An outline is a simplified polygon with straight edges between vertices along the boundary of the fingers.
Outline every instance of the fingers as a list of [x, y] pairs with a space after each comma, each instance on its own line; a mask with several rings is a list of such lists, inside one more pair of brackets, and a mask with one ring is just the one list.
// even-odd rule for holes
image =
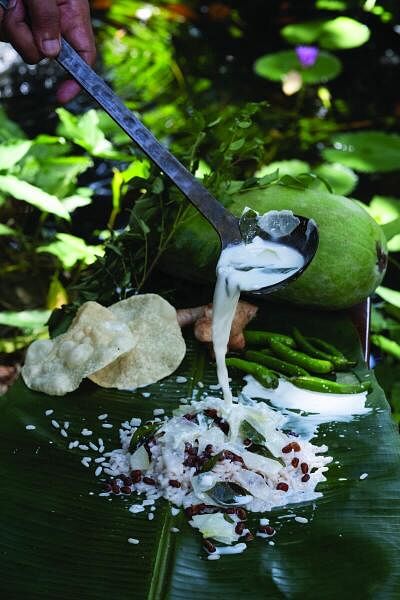
[[33, 37], [37, 48], [44, 57], [54, 58], [59, 54], [60, 48], [60, 17], [58, 5], [56, 0], [28, 0], [27, 4], [30, 18]]
[[8, 9], [4, 13], [1, 25], [2, 35], [2, 39], [9, 41], [27, 63], [32, 64], [39, 62], [42, 57], [36, 46], [31, 29], [27, 24], [27, 14], [22, 0], [11, 0]]
[[[62, 34], [65, 38], [88, 64], [93, 65], [96, 57], [96, 51], [94, 37], [91, 23], [89, 5], [87, 0], [69, 0], [67, 4], [68, 15], [63, 5], [60, 6]], [[80, 87], [74, 80], [67, 80], [60, 85], [56, 96], [61, 103], [66, 103], [76, 96], [80, 92]]]
[[61, 27], [62, 33], [66, 39], [88, 64], [94, 64], [96, 52], [94, 37], [91, 23], [89, 5], [87, 0], [70, 0], [65, 5], [61, 5], [60, 9], [61, 15]]

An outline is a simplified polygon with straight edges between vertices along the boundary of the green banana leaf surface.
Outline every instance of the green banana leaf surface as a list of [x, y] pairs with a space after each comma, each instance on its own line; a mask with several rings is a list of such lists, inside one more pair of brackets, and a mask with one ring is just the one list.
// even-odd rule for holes
[[[382, 392], [372, 375], [374, 387], [367, 400], [372, 411], [347, 423], [338, 422], [321, 425], [314, 443], [328, 445], [333, 460], [327, 473], [327, 481], [317, 487], [324, 495], [315, 501], [277, 509], [266, 515], [277, 530], [272, 543], [257, 537], [243, 554], [209, 561], [202, 549], [201, 536], [189, 526], [183, 511], [174, 517], [167, 502], [159, 499], [153, 520], [148, 520], [147, 513], [131, 514], [128, 509], [136, 500], [131, 496], [101, 497], [101, 482], [94, 477], [94, 464], [87, 469], [80, 463], [83, 456], [99, 456], [95, 451], [68, 450], [69, 441], [79, 439], [83, 443], [102, 437], [108, 450], [119, 447], [118, 430], [121, 422], [132, 417], [153, 418], [153, 409], [162, 407], [169, 415], [182, 399], [191, 397], [199, 381], [206, 386], [216, 383], [216, 372], [207, 350], [189, 336], [187, 356], [178, 371], [168, 378], [145, 389], [129, 392], [102, 389], [87, 381], [75, 392], [62, 397], [52, 397], [28, 390], [20, 379], [0, 401], [0, 467], [2, 487], [0, 497], [0, 586], [4, 600], [53, 600], [77, 598], [82, 600], [203, 599], [319, 599], [392, 599], [400, 596], [400, 469], [399, 438], [391, 419], [388, 405]], [[369, 375], [364, 365], [357, 334], [347, 315], [310, 312], [267, 304], [261, 306], [259, 319], [252, 327], [287, 332], [296, 324], [304, 333], [324, 338], [358, 361], [356, 372], [360, 380]], [[70, 422], [67, 439], [51, 423], [51, 419]], [[108, 412], [107, 422], [114, 425], [105, 429], [97, 416]], [[240, 374], [232, 373], [236, 392], [243, 383]], [[83, 427], [93, 431], [93, 436], [85, 438], [80, 433]], [[293, 514], [308, 518], [308, 524], [294, 521]], [[138, 546], [127, 543], [129, 537], [140, 540]], [[184, 384], [175, 382], [178, 375], [188, 378]], [[260, 515], [248, 522], [253, 530]], [[52, 416], [44, 416], [47, 409], [54, 409]], [[35, 430], [26, 430], [26, 425], [35, 425]], [[368, 473], [368, 478], [359, 480], [362, 473]]]

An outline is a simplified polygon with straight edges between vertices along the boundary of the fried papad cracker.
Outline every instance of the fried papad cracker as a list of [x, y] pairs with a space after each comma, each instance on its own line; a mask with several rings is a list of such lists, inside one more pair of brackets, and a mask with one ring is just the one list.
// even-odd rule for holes
[[121, 389], [133, 389], [153, 383], [171, 374], [178, 367], [186, 353], [186, 347], [177, 318], [175, 308], [161, 297], [155, 294], [145, 294], [132, 297], [112, 305], [109, 309], [120, 320], [124, 320], [129, 326], [133, 334], [139, 337], [137, 344], [132, 350], [125, 355], [120, 357], [111, 364], [88, 377], [100, 386]]
[[61, 395], [74, 390], [78, 387], [83, 378], [115, 360], [116, 358], [134, 347], [138, 339], [138, 335], [132, 333], [129, 327], [108, 309], [95, 302], [90, 301], [83, 304], [79, 309], [68, 331], [52, 340], [39, 340], [32, 343], [27, 352], [25, 364], [22, 370], [22, 376], [27, 386], [32, 389], [54, 395]]

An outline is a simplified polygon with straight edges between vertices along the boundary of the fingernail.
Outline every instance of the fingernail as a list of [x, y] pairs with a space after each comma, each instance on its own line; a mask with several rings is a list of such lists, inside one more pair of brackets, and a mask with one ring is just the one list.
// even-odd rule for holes
[[60, 43], [58, 39], [45, 39], [47, 40], [42, 40], [42, 48], [43, 52], [47, 55], [55, 56], [59, 53], [60, 49]]

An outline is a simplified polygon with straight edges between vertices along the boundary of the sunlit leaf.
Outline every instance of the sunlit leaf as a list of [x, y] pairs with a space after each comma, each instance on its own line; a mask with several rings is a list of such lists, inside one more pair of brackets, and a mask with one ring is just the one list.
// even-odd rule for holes
[[4, 312], [0, 312], [0, 324], [12, 327], [17, 327], [26, 331], [33, 331], [44, 327], [50, 315], [51, 311], [49, 310], [27, 310], [25, 311], [19, 311], [15, 312], [11, 311]]
[[83, 239], [69, 234], [61, 233], [57, 233], [55, 241], [37, 248], [37, 252], [47, 252], [57, 256], [57, 257], [65, 268], [72, 268], [78, 261], [82, 261], [84, 264], [88, 265], [94, 262], [96, 258], [103, 255], [103, 250], [102, 246], [87, 245]]
[[106, 138], [104, 133], [101, 129], [99, 115], [98, 111], [91, 109], [82, 115], [76, 116], [69, 112], [63, 108], [58, 108], [57, 113], [60, 119], [60, 124], [58, 128], [58, 133], [88, 151], [90, 155], [119, 160], [130, 160], [134, 158], [127, 154], [120, 153], [114, 149], [112, 143]]
[[0, 236], [12, 236], [16, 234], [15, 230], [10, 227], [3, 224], [0, 224]]
[[61, 282], [59, 278], [58, 273], [55, 273], [52, 278], [50, 284], [47, 296], [46, 302], [46, 306], [49, 310], [53, 310], [59, 308], [63, 305], [68, 304], [69, 300], [67, 292], [65, 288]]
[[49, 193], [56, 194], [59, 198], [63, 198], [73, 192], [79, 175], [83, 173], [94, 164], [92, 159], [86, 156], [64, 156], [60, 157], [51, 157], [39, 163], [39, 169], [28, 181], [43, 189]]
[[47, 193], [39, 188], [8, 174], [7, 176], [0, 176], [0, 190], [19, 200], [25, 201], [44, 212], [51, 213], [70, 221], [69, 213], [57, 197]]
[[143, 179], [147, 179], [149, 175], [150, 171], [150, 164], [148, 160], [134, 160], [125, 170], [120, 173], [124, 182], [127, 183], [136, 177]]
[[313, 172], [328, 182], [334, 193], [341, 195], [346, 195], [352, 192], [357, 184], [358, 180], [358, 176], [350, 168], [338, 163], [331, 164], [323, 164], [313, 168]]
[[382, 229], [384, 232], [385, 236], [388, 241], [392, 240], [395, 236], [400, 235], [400, 218], [398, 218], [394, 220], [382, 225]]
[[343, 16], [334, 19], [330, 19], [286, 25], [281, 32], [283, 36], [289, 43], [296, 44], [316, 44], [323, 48], [330, 50], [334, 50], [352, 48], [360, 46], [368, 41], [370, 34], [369, 28], [365, 25], [353, 19]]
[[90, 205], [92, 201], [92, 197], [93, 191], [89, 188], [78, 188], [76, 194], [67, 197], [62, 199], [61, 201], [63, 205], [69, 213], [72, 213], [78, 208]]
[[377, 288], [376, 293], [377, 294], [387, 302], [399, 308], [400, 308], [400, 292], [383, 286], [381, 286]]
[[254, 68], [255, 72], [260, 76], [275, 81], [282, 81], [286, 74], [291, 71], [296, 70], [300, 72], [304, 83], [314, 84], [328, 81], [336, 77], [341, 72], [341, 63], [338, 58], [326, 52], [320, 52], [314, 66], [307, 68], [302, 68], [294, 50], [287, 50], [271, 54], [260, 57], [255, 63]]
[[384, 172], [400, 170], [400, 136], [379, 131], [364, 131], [366, 132], [346, 133], [335, 135], [331, 141], [333, 148], [325, 148], [322, 152], [323, 157], [330, 162], [337, 162], [361, 172]]
[[310, 172], [310, 165], [304, 161], [299, 160], [295, 159], [290, 159], [292, 160], [275, 161], [267, 165], [262, 166], [255, 174], [256, 177], [262, 177], [267, 174], [275, 172], [277, 170], [279, 170], [279, 176], [288, 175], [295, 177], [301, 174]]
[[381, 196], [378, 195], [373, 197], [369, 205], [365, 207], [369, 214], [374, 218], [376, 222], [382, 225], [390, 222], [400, 217], [400, 199], [395, 197]]
[[17, 141], [0, 144], [0, 170], [7, 170], [11, 168], [21, 160], [26, 154], [32, 146], [32, 142], [28, 140], [17, 140]]

